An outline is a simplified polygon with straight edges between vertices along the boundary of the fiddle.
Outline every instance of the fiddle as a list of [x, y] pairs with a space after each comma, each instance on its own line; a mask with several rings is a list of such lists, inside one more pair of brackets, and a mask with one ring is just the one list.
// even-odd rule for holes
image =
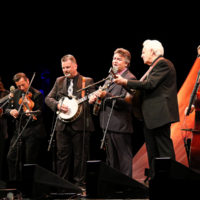
[[[30, 98], [32, 98], [32, 94], [33, 93], [29, 92], [28, 93], [20, 98], [18, 103], [20, 104], [18, 105], [22, 105], [23, 109], [23, 110], [25, 113], [30, 112], [31, 112], [35, 104], [33, 100]], [[36, 120], [37, 120], [36, 116], [32, 114], [33, 119]]]

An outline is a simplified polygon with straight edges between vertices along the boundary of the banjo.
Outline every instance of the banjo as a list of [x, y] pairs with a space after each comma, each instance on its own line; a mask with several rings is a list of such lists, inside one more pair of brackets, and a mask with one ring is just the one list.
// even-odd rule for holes
[[57, 111], [58, 119], [59, 119], [63, 122], [67, 123], [75, 121], [80, 115], [82, 113], [83, 107], [81, 103], [87, 100], [88, 98], [89, 97], [97, 91], [95, 91], [93, 92], [87, 96], [85, 96], [77, 100], [75, 96], [69, 97], [63, 97], [59, 100], [59, 104], [68, 106], [69, 109], [68, 112]]
[[[68, 106], [69, 109], [68, 112], [57, 111], [57, 113], [58, 119], [59, 119], [63, 122], [67, 123], [75, 121], [80, 115], [82, 113], [83, 107], [81, 103], [85, 101], [92, 95], [96, 92], [98, 91], [99, 90], [95, 91], [90, 94], [79, 99], [78, 98], [77, 100], [75, 96], [69, 97], [63, 97], [59, 100], [59, 104]], [[115, 76], [115, 71], [117, 70], [113, 70], [111, 66], [109, 73], [111, 74], [105, 79], [109, 79], [108, 83], [103, 86], [102, 88], [100, 85], [99, 89], [103, 89], [102, 90], [107, 88], [110, 83], [111, 85], [112, 80]], [[94, 114], [94, 111], [93, 112]]]

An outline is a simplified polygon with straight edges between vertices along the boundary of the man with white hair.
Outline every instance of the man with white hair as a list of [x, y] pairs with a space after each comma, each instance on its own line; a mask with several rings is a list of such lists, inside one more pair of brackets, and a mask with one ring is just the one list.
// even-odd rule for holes
[[150, 170], [150, 177], [153, 177], [155, 175], [153, 163], [155, 158], [168, 157], [175, 160], [175, 154], [174, 150], [173, 143], [170, 137], [170, 127], [172, 123], [179, 121], [179, 117], [177, 97], [176, 71], [172, 62], [167, 59], [163, 57], [164, 53], [164, 49], [162, 45], [159, 41], [155, 40], [146, 40], [143, 44], [142, 54], [141, 56], [145, 64], [150, 65], [149, 69], [140, 80], [128, 80], [123, 78], [119, 75], [114, 81], [118, 84], [123, 85], [127, 88], [141, 91], [141, 105], [142, 113], [144, 121], [144, 132], [145, 140], [147, 151]]

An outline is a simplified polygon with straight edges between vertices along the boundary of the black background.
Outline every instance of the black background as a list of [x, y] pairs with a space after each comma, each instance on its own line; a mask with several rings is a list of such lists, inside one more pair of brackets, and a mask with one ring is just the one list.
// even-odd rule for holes
[[[128, 49], [131, 53], [132, 57], [130, 69], [138, 79], [146, 72], [147, 68], [143, 63], [141, 56], [142, 44], [145, 39], [157, 39], [163, 44], [165, 51], [165, 57], [169, 59], [173, 62], [177, 72], [177, 85], [179, 90], [190, 70], [197, 56], [197, 46], [200, 45], [200, 39], [198, 30], [198, 26], [192, 18], [184, 20], [184, 13], [181, 17], [177, 12], [173, 17], [164, 20], [163, 17], [166, 12], [168, 17], [172, 14], [171, 10], [163, 11], [156, 13], [158, 9], [152, 11], [146, 14], [144, 9], [140, 14], [134, 16], [133, 13], [138, 9], [135, 7], [128, 8], [127, 4], [118, 7], [117, 10], [110, 8], [101, 6], [97, 12], [96, 8], [99, 6], [92, 5], [91, 9], [86, 10], [83, 8], [81, 13], [75, 7], [60, 5], [61, 10], [53, 10], [53, 3], [50, 10], [44, 6], [22, 5], [23, 8], [19, 9], [12, 5], [12, 9], [8, 6], [1, 19], [1, 69], [0, 74], [7, 90], [13, 84], [12, 79], [14, 74], [20, 72], [25, 72], [30, 80], [34, 72], [36, 73], [32, 86], [43, 91], [44, 97], [48, 94], [54, 83], [56, 78], [63, 75], [60, 62], [61, 57], [66, 54], [72, 54], [76, 57], [78, 65], [78, 70], [82, 75], [92, 77], [95, 82], [107, 77], [112, 60], [114, 50], [121, 47]], [[53, 114], [44, 104], [45, 108], [44, 118], [48, 134], [49, 135], [52, 129]], [[101, 133], [97, 124], [97, 132], [100, 132], [93, 139], [94, 143], [92, 144], [95, 149], [99, 149]], [[186, 23], [190, 24], [194, 25], [186, 27]], [[97, 123], [98, 119], [94, 119]], [[122, 10], [127, 12], [120, 12]]]

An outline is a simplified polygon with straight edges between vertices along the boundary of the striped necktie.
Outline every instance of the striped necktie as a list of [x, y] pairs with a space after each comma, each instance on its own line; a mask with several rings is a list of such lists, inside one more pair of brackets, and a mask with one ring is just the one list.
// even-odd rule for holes
[[68, 96], [71, 96], [69, 97], [73, 96], [73, 79], [70, 79], [70, 83], [68, 89]]

